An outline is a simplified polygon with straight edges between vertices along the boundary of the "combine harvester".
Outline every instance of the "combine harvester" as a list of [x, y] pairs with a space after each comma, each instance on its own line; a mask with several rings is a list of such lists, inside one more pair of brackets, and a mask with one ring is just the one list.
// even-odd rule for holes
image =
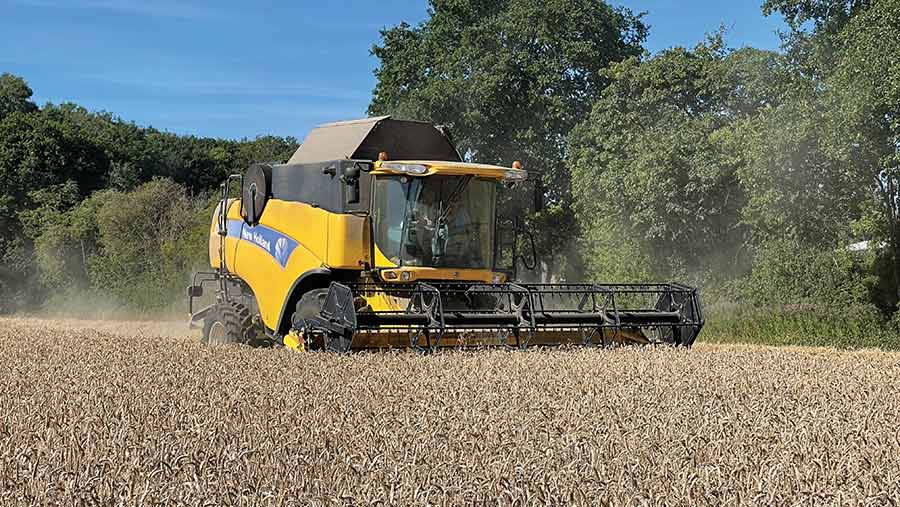
[[[313, 130], [286, 165], [252, 165], [244, 175], [232, 175], [222, 185], [222, 197], [211, 224], [209, 250], [213, 271], [197, 273], [188, 291], [192, 326], [203, 326], [203, 343], [281, 344], [294, 349], [341, 350], [395, 347], [435, 348], [449, 346], [605, 345], [619, 343], [665, 343], [690, 347], [704, 324], [697, 289], [677, 284], [534, 284], [517, 282], [516, 266], [534, 267], [534, 240], [514, 219], [510, 228], [498, 214], [498, 196], [503, 190], [527, 183], [528, 175], [517, 161], [508, 167], [463, 162], [447, 131], [426, 123], [382, 117], [324, 125]], [[205, 285], [215, 285], [215, 303], [194, 313], [194, 299], [203, 295]], [[229, 199], [232, 182], [240, 184], [241, 199]], [[542, 196], [535, 190], [537, 207]]]

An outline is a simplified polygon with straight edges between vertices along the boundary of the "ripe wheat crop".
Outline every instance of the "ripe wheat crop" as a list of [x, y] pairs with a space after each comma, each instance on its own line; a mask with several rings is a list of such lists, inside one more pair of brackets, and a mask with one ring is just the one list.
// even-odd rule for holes
[[626, 505], [896, 505], [900, 496], [900, 354], [702, 345], [688, 351], [663, 348], [445, 352], [429, 355], [404, 352], [336, 354], [202, 347], [195, 338], [133, 325], [85, 327], [68, 322], [0, 319], [0, 505], [97, 505], [355, 505], [359, 504]]

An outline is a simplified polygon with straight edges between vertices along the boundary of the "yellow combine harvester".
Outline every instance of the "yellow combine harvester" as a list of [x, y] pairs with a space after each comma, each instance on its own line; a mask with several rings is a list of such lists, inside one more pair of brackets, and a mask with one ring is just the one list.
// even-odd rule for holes
[[[507, 229], [498, 214], [498, 193], [504, 188], [525, 184], [529, 174], [517, 163], [504, 167], [463, 162], [447, 131], [426, 123], [381, 117], [325, 125], [313, 130], [286, 165], [252, 165], [244, 175], [233, 175], [223, 184], [222, 199], [212, 219], [209, 248], [212, 272], [197, 273], [188, 292], [192, 326], [203, 326], [203, 343], [282, 344], [291, 348], [342, 351], [362, 348], [497, 345], [509, 346], [662, 342], [690, 346], [704, 324], [696, 289], [676, 284], [529, 284], [516, 282], [516, 265], [533, 265], [534, 244], [520, 227]], [[216, 286], [215, 303], [194, 313], [194, 299], [202, 295], [206, 284]], [[228, 199], [232, 181], [240, 182], [241, 199]]]

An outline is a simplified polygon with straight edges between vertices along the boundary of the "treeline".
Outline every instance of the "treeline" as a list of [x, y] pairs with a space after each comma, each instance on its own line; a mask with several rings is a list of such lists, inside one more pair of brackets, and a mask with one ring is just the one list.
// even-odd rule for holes
[[718, 35], [692, 49], [673, 49], [645, 59], [629, 58], [603, 71], [611, 82], [592, 107], [589, 117], [569, 134], [569, 158], [575, 199], [590, 271], [600, 278], [626, 279], [659, 278], [690, 279], [709, 289], [705, 298], [714, 304], [728, 301], [727, 318], [715, 323], [728, 335], [768, 337], [774, 320], [782, 326], [781, 335], [799, 326], [807, 338], [820, 337], [824, 342], [877, 343], [886, 340], [899, 345], [900, 227], [900, 43], [895, 35], [900, 27], [900, 2], [895, 0], [849, 1], [768, 0], [763, 6], [767, 13], [782, 13], [792, 29], [780, 54], [748, 48], [729, 50]]
[[240, 141], [181, 136], [125, 122], [107, 113], [92, 113], [74, 104], [36, 106], [31, 99], [32, 91], [22, 78], [7, 74], [0, 75], [0, 312], [45, 309], [95, 312], [102, 307], [114, 310], [157, 311], [183, 303], [172, 298], [182, 293], [191, 270], [207, 266], [206, 243], [215, 191], [226, 176], [257, 161], [285, 161], [297, 147], [296, 139], [269, 136]]
[[[711, 316], [706, 338], [899, 346], [900, 218], [900, 0], [766, 0], [761, 7], [765, 15], [782, 16], [790, 27], [780, 51], [728, 47], [724, 31], [698, 37], [699, 45], [648, 54], [643, 47], [649, 30], [641, 15], [594, 0], [430, 0], [430, 17], [417, 26], [402, 24], [385, 30], [372, 51], [379, 61], [369, 113], [428, 120], [449, 126], [462, 153], [469, 160], [507, 165], [516, 159], [538, 174], [548, 206], [528, 218], [542, 255], [541, 276], [546, 280], [644, 281], [675, 280], [700, 285]], [[211, 191], [230, 173], [257, 161], [284, 161], [297, 146], [295, 139], [266, 137], [250, 141], [230, 141], [173, 135], [67, 105], [36, 107], [23, 80], [5, 74], [0, 82], [0, 201], [3, 308], [53, 304], [60, 295], [87, 292], [136, 309], [157, 309], [169, 303], [194, 267], [205, 265]], [[503, 203], [504, 213], [527, 212], [529, 200], [523, 193]]]

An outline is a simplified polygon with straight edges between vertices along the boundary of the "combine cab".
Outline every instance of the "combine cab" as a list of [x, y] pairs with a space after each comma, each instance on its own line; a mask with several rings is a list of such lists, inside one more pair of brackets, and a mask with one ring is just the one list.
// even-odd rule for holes
[[[568, 344], [661, 343], [690, 346], [704, 325], [697, 290], [679, 284], [532, 284], [516, 282], [516, 268], [525, 256], [534, 259], [533, 242], [520, 227], [504, 228], [496, 211], [499, 188], [526, 184], [529, 176], [517, 163], [504, 167], [463, 162], [446, 132], [427, 123], [380, 118], [328, 124], [314, 130], [286, 165], [252, 165], [244, 175], [235, 175], [223, 184], [222, 200], [214, 215], [210, 233], [211, 272], [198, 273], [188, 290], [192, 325], [202, 326], [204, 343], [283, 344], [291, 348], [342, 351], [362, 348], [473, 346], [496, 345], [516, 347]], [[194, 300], [210, 285], [215, 286], [215, 303], [194, 313]], [[236, 180], [241, 188], [241, 199], [229, 199], [230, 187]]]

